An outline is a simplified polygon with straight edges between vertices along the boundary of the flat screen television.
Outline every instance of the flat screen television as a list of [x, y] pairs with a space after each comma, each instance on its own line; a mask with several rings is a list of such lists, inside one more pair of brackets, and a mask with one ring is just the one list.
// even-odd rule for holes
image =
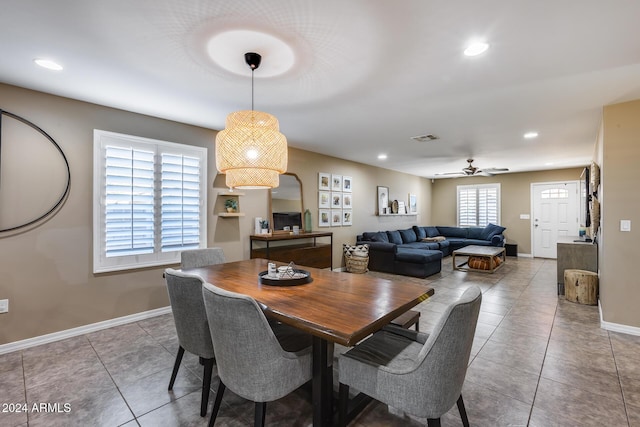
[[302, 218], [300, 212], [273, 212], [273, 230], [282, 230], [286, 228], [284, 227], [289, 227], [289, 229], [293, 229], [294, 224], [295, 225], [302, 229]]
[[585, 167], [581, 175], [580, 184], [580, 225], [584, 227], [590, 227], [591, 223], [590, 212], [589, 205], [591, 196], [590, 195], [590, 167]]

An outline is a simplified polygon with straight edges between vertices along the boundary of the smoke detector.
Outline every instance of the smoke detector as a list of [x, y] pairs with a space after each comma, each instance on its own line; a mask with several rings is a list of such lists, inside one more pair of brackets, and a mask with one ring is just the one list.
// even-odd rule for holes
[[414, 136], [410, 138], [418, 142], [424, 142], [431, 141], [439, 139], [439, 137], [435, 135], [431, 134], [426, 134], [424, 135]]

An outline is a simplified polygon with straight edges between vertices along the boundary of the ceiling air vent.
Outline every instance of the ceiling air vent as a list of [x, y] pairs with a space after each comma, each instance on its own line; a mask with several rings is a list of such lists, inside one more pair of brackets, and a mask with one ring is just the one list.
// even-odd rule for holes
[[439, 139], [439, 137], [435, 135], [431, 134], [425, 134], [427, 135], [422, 135], [411, 137], [411, 139], [412, 139], [419, 142], [424, 142], [431, 141]]

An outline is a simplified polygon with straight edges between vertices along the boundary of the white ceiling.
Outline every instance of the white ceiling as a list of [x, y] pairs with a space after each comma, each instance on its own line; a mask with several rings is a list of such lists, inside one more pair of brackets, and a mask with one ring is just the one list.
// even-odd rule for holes
[[[0, 82], [214, 129], [222, 129], [228, 112], [251, 108], [250, 68], [242, 77], [220, 68], [207, 54], [207, 40], [223, 31], [245, 29], [271, 34], [289, 44], [296, 58], [292, 69], [284, 74], [264, 79], [255, 71], [255, 108], [276, 115], [290, 146], [426, 177], [462, 169], [470, 156], [478, 168], [507, 167], [513, 172], [583, 166], [592, 158], [603, 105], [640, 98], [640, 2], [635, 0], [484, 0], [399, 0], [232, 0], [24, 0], [3, 2], [0, 17]], [[491, 46], [482, 56], [466, 57], [461, 53], [471, 38], [484, 38]], [[35, 57], [53, 58], [64, 66], [64, 71], [52, 72], [33, 65]], [[426, 134], [438, 135], [437, 141], [418, 143], [409, 137]], [[532, 129], [540, 133], [536, 140], [526, 140], [521, 136]], [[256, 45], [265, 65], [271, 53]], [[388, 160], [377, 160], [378, 153], [388, 153]], [[243, 51], [238, 51], [238, 61], [244, 65]]]

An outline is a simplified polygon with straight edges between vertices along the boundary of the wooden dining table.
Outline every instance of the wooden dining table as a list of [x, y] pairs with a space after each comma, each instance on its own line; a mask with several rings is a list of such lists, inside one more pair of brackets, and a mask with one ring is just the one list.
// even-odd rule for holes
[[183, 269], [185, 273], [196, 274], [208, 283], [226, 290], [251, 296], [262, 306], [268, 316], [312, 335], [313, 339], [313, 378], [312, 382], [313, 426], [325, 426], [333, 424], [333, 385], [332, 358], [327, 355], [331, 342], [351, 347], [389, 322], [431, 296], [434, 292], [432, 287], [403, 281], [401, 276], [391, 281], [366, 274], [353, 274], [301, 266], [295, 267], [309, 272], [312, 279], [310, 283], [293, 286], [274, 286], [260, 283], [259, 274], [267, 270], [269, 261], [265, 259], [252, 259], [197, 268]]

